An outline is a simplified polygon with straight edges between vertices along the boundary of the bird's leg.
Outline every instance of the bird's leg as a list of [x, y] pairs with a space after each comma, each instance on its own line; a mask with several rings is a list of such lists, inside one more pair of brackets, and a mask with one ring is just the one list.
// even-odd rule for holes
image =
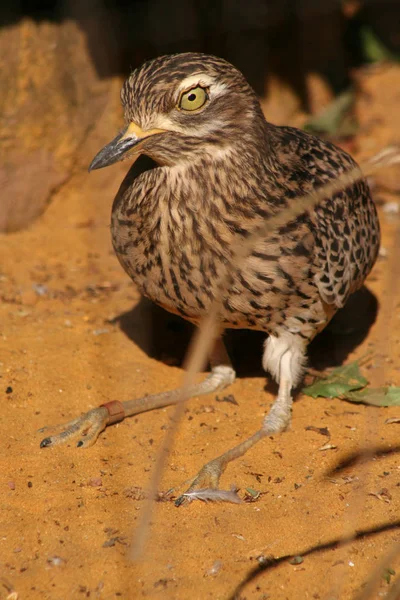
[[292, 401], [291, 390], [300, 377], [304, 361], [304, 352], [299, 344], [290, 344], [291, 340], [280, 340], [271, 336], [267, 341], [263, 362], [264, 367], [273, 373], [279, 380], [279, 388], [278, 395], [264, 421], [262, 427], [251, 436], [236, 446], [204, 465], [192, 482], [187, 492], [181, 495], [175, 503], [178, 507], [187, 501], [186, 494], [201, 489], [218, 489], [219, 479], [229, 463], [241, 457], [252, 447], [265, 437], [284, 431], [290, 425]]
[[182, 400], [219, 391], [231, 384], [235, 379], [235, 372], [231, 364], [223, 343], [220, 337], [216, 342], [210, 357], [211, 373], [201, 382], [191, 385], [185, 392], [184, 399], [180, 388], [124, 402], [112, 401], [91, 410], [80, 417], [64, 425], [63, 429], [60, 433], [44, 438], [41, 443], [40, 447], [48, 447], [76, 440], [77, 447], [88, 447], [94, 444], [100, 434], [107, 426], [121, 421], [125, 418], [158, 408], [174, 404]]

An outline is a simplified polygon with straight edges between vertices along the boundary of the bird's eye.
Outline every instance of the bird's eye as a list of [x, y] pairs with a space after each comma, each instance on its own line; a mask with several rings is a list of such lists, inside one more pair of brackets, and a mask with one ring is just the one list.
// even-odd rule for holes
[[194, 111], [201, 108], [206, 102], [208, 98], [207, 91], [201, 87], [197, 87], [183, 93], [180, 98], [178, 107], [185, 111]]

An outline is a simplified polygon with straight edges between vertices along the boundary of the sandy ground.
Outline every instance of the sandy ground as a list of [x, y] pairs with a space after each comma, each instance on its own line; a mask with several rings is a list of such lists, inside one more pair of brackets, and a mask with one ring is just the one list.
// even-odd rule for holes
[[[0, 278], [1, 410], [0, 436], [3, 450], [0, 457], [0, 599], [120, 598], [319, 599], [400, 597], [400, 593], [388, 596], [396, 576], [384, 571], [389, 567], [400, 575], [399, 485], [399, 424], [384, 424], [389, 417], [400, 417], [400, 407], [382, 409], [297, 395], [290, 432], [265, 440], [227, 469], [221, 482], [225, 489], [235, 482], [243, 498], [246, 487], [262, 492], [256, 501], [239, 504], [193, 504], [177, 509], [170, 500], [155, 503], [150, 534], [143, 557], [137, 564], [128, 559], [128, 551], [146, 496], [146, 489], [171, 412], [169, 408], [144, 414], [107, 429], [91, 449], [81, 450], [70, 445], [40, 450], [40, 427], [62, 423], [105, 401], [128, 399], [179, 385], [182, 379], [181, 363], [191, 330], [180, 321], [142, 301], [113, 254], [108, 230], [111, 201], [127, 167], [124, 163], [88, 176], [83, 167], [117, 127], [118, 117], [100, 126], [83, 148], [72, 178], [55, 193], [48, 211], [29, 230], [0, 238], [1, 270]], [[322, 367], [359, 358], [371, 350], [372, 358], [364, 371], [373, 385], [400, 384], [399, 361], [399, 216], [384, 213], [384, 204], [398, 201], [398, 173], [391, 171], [376, 178], [374, 194], [380, 205], [384, 250], [348, 322], [357, 329], [351, 333], [326, 332], [312, 350], [311, 366]], [[240, 333], [229, 340], [239, 377], [230, 390], [238, 404], [216, 401], [215, 395], [189, 401], [162, 479], [161, 491], [178, 485], [197, 472], [203, 463], [257, 430], [277, 388], [266, 381], [260, 366], [262, 337]], [[383, 68], [363, 74], [358, 109], [362, 127], [354, 148], [355, 157], [366, 157], [400, 137], [400, 116], [396, 114], [400, 89], [400, 68]], [[329, 439], [306, 427], [328, 428], [332, 449], [321, 450]], [[349, 460], [369, 448], [368, 461]], [[373, 573], [374, 590], [366, 594]]]

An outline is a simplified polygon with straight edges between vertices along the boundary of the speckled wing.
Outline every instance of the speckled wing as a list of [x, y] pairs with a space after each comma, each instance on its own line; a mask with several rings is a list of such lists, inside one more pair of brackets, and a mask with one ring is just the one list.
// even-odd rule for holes
[[[310, 214], [310, 223], [315, 242], [314, 251], [315, 281], [323, 301], [339, 308], [343, 306], [350, 295], [362, 286], [376, 259], [378, 253], [380, 240], [379, 223], [375, 207], [366, 181], [362, 180], [330, 198], [322, 201]], [[353, 168], [357, 163], [344, 151], [330, 143], [289, 127], [282, 127], [282, 132], [288, 141], [291, 151], [296, 157], [294, 161], [297, 180], [302, 193], [306, 193], [333, 179], [345, 171]]]

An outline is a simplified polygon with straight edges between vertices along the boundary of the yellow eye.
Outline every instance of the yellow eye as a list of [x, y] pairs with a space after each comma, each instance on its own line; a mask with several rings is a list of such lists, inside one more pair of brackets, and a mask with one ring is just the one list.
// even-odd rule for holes
[[179, 108], [186, 111], [194, 111], [200, 108], [204, 105], [208, 98], [207, 92], [204, 88], [200, 87], [196, 87], [182, 94], [179, 103]]

